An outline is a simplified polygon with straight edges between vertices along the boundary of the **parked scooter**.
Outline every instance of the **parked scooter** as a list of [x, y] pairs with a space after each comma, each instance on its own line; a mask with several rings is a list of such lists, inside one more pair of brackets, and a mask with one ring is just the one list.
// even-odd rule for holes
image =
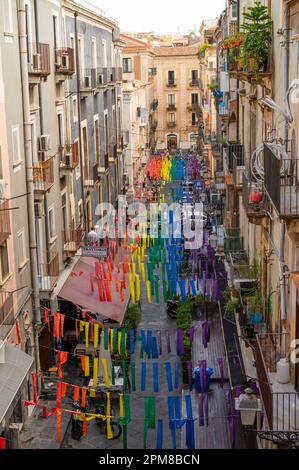
[[[97, 417], [96, 416], [95, 421], [98, 427], [100, 428], [101, 432], [107, 436], [107, 420], [105, 412], [105, 408], [104, 405], [100, 405], [100, 407], [95, 410], [95, 414], [102, 415], [101, 417]], [[113, 435], [112, 440], [116, 440], [117, 439], [121, 436], [122, 432], [122, 427], [116, 422], [111, 420], [110, 423], [112, 434]]]

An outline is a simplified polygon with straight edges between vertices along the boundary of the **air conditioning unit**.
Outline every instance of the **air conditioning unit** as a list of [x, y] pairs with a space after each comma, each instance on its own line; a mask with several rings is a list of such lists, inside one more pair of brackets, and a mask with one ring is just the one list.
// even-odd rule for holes
[[50, 136], [48, 135], [43, 135], [38, 138], [39, 147], [39, 151], [42, 152], [46, 152], [50, 150]]
[[41, 68], [41, 55], [39, 54], [33, 54], [32, 57], [32, 66], [34, 70], [40, 70]]
[[0, 182], [0, 199], [4, 199], [5, 197], [5, 189], [6, 185], [5, 180], [1, 179]]

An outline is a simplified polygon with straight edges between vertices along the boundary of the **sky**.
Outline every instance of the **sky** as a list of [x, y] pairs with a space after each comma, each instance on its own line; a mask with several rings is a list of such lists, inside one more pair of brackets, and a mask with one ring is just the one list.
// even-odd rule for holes
[[217, 17], [225, 7], [225, 0], [125, 0], [87, 0], [105, 11], [106, 15], [117, 20], [122, 31], [141, 32], [150, 31], [159, 34], [174, 33], [187, 34], [195, 29], [197, 32], [203, 19], [213, 19]]

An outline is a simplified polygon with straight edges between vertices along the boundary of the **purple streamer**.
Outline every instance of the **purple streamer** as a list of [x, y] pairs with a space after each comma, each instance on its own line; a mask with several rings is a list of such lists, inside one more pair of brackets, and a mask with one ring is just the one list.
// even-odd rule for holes
[[209, 424], [208, 404], [208, 393], [205, 393], [205, 421], [207, 428]]
[[194, 339], [195, 330], [195, 326], [194, 325], [192, 326], [191, 327], [189, 331], [189, 336], [191, 344], [193, 343]]
[[202, 393], [206, 391], [207, 387], [207, 371], [206, 373], [207, 365], [207, 361], [205, 360], [201, 360], [203, 361], [199, 361], [200, 373], [201, 392]]
[[199, 422], [199, 426], [202, 427], [204, 426], [204, 394], [199, 394], [198, 401], [198, 412]]
[[185, 351], [183, 339], [183, 333], [182, 329], [177, 329], [177, 355], [180, 356], [184, 355]]
[[238, 355], [234, 355], [232, 358], [233, 365], [240, 365], [240, 357]]
[[219, 357], [217, 360], [219, 366], [221, 379], [221, 388], [223, 388], [224, 384], [224, 359], [223, 357]]
[[171, 353], [171, 349], [170, 338], [170, 334], [168, 330], [166, 334], [167, 342], [167, 352], [170, 353]]

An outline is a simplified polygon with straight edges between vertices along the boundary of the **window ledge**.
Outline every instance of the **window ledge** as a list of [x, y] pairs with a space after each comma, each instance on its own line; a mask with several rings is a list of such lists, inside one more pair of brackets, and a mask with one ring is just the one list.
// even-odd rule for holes
[[12, 275], [12, 273], [8, 274], [4, 279], [0, 279], [0, 287], [2, 287], [11, 279]]
[[23, 162], [23, 160], [21, 160], [18, 162], [13, 164], [13, 168], [14, 170], [21, 166]]
[[20, 264], [19, 269], [19, 274], [20, 274], [24, 271], [26, 267], [29, 262], [29, 259], [28, 258], [26, 259]]
[[52, 246], [56, 241], [58, 237], [57, 235], [53, 237], [52, 238], [51, 236], [49, 241]]

